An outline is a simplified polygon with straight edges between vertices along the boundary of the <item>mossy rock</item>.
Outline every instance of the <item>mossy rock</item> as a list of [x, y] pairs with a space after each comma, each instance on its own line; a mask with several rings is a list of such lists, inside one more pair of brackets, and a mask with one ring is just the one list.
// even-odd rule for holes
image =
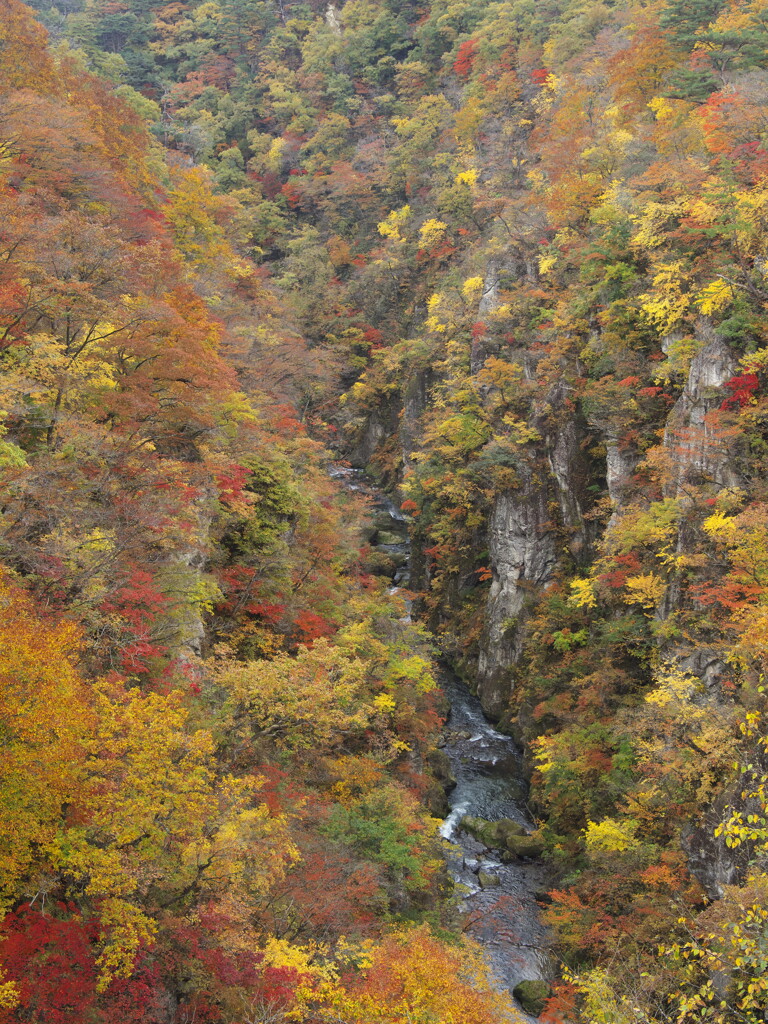
[[[461, 821], [461, 827], [489, 848], [493, 848], [512, 853], [516, 853], [519, 843], [524, 844], [529, 838], [524, 827], [511, 819], [503, 819], [493, 822], [474, 816], [465, 816]], [[524, 856], [531, 856], [535, 854], [526, 853], [517, 855]]]
[[369, 521], [364, 521], [360, 524], [359, 528], [362, 539], [366, 542], [370, 542], [374, 537], [377, 531], [377, 528], [375, 524]]
[[434, 817], [441, 819], [446, 818], [450, 812], [450, 806], [444, 787], [438, 782], [433, 782], [429, 787], [425, 796], [425, 802], [430, 814]]
[[443, 749], [434, 749], [428, 753], [426, 759], [433, 775], [437, 781], [443, 788], [447, 792], [455, 788], [457, 781], [452, 771], [451, 764], [449, 757]]
[[461, 818], [461, 828], [468, 832], [487, 847], [498, 847], [499, 843], [499, 837], [497, 829], [497, 823], [488, 821], [478, 817], [468, 815]]
[[372, 522], [377, 530], [397, 531], [401, 529], [403, 531], [407, 530], [406, 524], [396, 519], [387, 511], [377, 511], [372, 518]]
[[519, 983], [514, 989], [513, 994], [522, 1007], [523, 1011], [532, 1016], [538, 1017], [545, 1009], [545, 1002], [552, 992], [550, 984], [543, 980], [526, 980]]
[[498, 875], [491, 872], [480, 870], [477, 875], [480, 886], [484, 889], [500, 886], [501, 881]]
[[497, 833], [505, 845], [510, 838], [526, 837], [527, 831], [523, 826], [511, 819], [501, 819], [495, 823]]
[[383, 530], [378, 530], [376, 534], [375, 541], [375, 546], [397, 546], [405, 544], [408, 541], [405, 535], [391, 531]]
[[507, 860], [523, 858], [534, 859], [540, 858], [544, 854], [545, 846], [542, 840], [534, 835], [525, 835], [519, 836], [509, 835], [505, 842], [504, 859]]

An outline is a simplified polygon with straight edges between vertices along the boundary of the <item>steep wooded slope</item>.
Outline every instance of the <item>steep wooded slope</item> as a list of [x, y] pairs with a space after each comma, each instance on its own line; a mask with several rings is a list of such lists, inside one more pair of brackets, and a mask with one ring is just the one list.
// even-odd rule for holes
[[[348, 3], [342, 6], [232, 2], [41, 6], [43, 21], [80, 51], [60, 50], [60, 62], [82, 61], [110, 81], [174, 156], [165, 179], [168, 230], [228, 335], [244, 387], [257, 385], [296, 404], [311, 432], [395, 486], [412, 516], [424, 616], [479, 690], [487, 709], [517, 731], [532, 753], [532, 792], [549, 855], [563, 878], [548, 910], [571, 974], [555, 1011], [595, 1020], [761, 1020], [765, 1005], [763, 672], [766, 593], [765, 396], [766, 108], [766, 14], [758, 2], [586, 3]], [[238, 521], [221, 527], [219, 587], [223, 635], [249, 656], [323, 635], [345, 620], [343, 589], [288, 587], [249, 552], [251, 530]], [[268, 542], [281, 545], [288, 474], [273, 462], [271, 436], [263, 440]], [[35, 436], [54, 448], [67, 388], [93, 388], [95, 368], [49, 393]], [[202, 411], [195, 407], [151, 435], [154, 451], [175, 458]], [[195, 573], [195, 555], [169, 547], [154, 558], [158, 573]], [[46, 556], [51, 531], [39, 524], [27, 536], [29, 559]], [[109, 398], [104, 423], [128, 415]], [[254, 578], [259, 578], [260, 609], [248, 611]], [[9, 519], [23, 541], [26, 515]]]
[[84, 69], [81, 55], [51, 50], [28, 8], [8, 0], [0, 5], [0, 506], [0, 911], [0, 1017], [4, 1022], [181, 1024], [279, 1020], [404, 1022], [414, 1016], [480, 1023], [517, 1018], [508, 997], [496, 994], [474, 946], [451, 932], [436, 820], [444, 795], [426, 770], [441, 722], [429, 642], [364, 565], [372, 556], [360, 533], [366, 503], [340, 491], [329, 475], [330, 456], [300, 420], [303, 406], [329, 379], [322, 359], [292, 330], [264, 276], [239, 246], [238, 204], [214, 193], [206, 170], [167, 156], [129, 103]]

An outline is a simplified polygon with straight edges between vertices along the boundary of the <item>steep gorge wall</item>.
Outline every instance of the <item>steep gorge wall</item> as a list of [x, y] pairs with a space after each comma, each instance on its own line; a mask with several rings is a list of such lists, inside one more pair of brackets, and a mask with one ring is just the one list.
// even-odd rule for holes
[[[622, 514], [639, 457], [632, 449], [623, 449], [615, 437], [604, 432], [601, 437], [606, 452], [603, 466], [588, 466], [584, 450], [590, 430], [576, 410], [563, 416], [561, 403], [567, 392], [561, 386], [551, 397], [551, 407], [561, 407], [557, 428], [547, 433], [541, 417], [531, 416], [544, 435], [538, 463], [521, 467], [519, 486], [496, 497], [487, 522], [487, 543], [493, 578], [486, 603], [476, 671], [477, 689], [487, 713], [498, 717], [510, 696], [515, 666], [520, 662], [526, 614], [562, 569], [564, 559], [572, 566], [589, 560], [595, 552], [596, 528], [583, 518], [591, 499], [585, 488], [592, 474], [604, 475], [613, 510], [608, 529]], [[714, 497], [721, 489], [739, 485], [733, 454], [714, 416], [724, 398], [723, 386], [737, 371], [733, 356], [725, 342], [703, 317], [695, 325], [694, 336], [699, 349], [692, 360], [684, 389], [667, 416], [663, 431], [663, 446], [673, 468], [665, 489], [668, 496], [684, 500], [687, 487], [706, 484]], [[682, 667], [712, 684], [723, 672], [722, 654], [712, 650], [678, 651]], [[679, 599], [679, 590], [672, 584], [657, 614], [667, 617]], [[678, 537], [678, 554], [686, 547], [685, 531]]]
[[510, 697], [513, 671], [520, 659], [527, 614], [535, 605], [538, 598], [555, 579], [564, 561], [579, 564], [589, 557], [595, 536], [583, 517], [589, 500], [585, 489], [590, 479], [590, 470], [582, 449], [586, 436], [585, 425], [575, 410], [571, 414], [564, 410], [565, 388], [555, 387], [549, 397], [547, 417], [540, 415], [533, 420], [542, 436], [537, 461], [519, 466], [519, 486], [496, 497], [488, 520], [487, 543], [493, 578], [485, 609], [485, 626], [479, 648], [476, 677], [479, 695], [487, 713], [498, 718]]
[[485, 625], [481, 641], [477, 667], [478, 693], [486, 713], [493, 717], [500, 715], [510, 694], [510, 670], [519, 659], [520, 651], [521, 618], [526, 607], [553, 578], [558, 559], [557, 536], [549, 520], [550, 480], [538, 478], [530, 471], [523, 476], [519, 490], [499, 495], [494, 504], [487, 529], [488, 547], [493, 576], [485, 611]]
[[727, 441], [711, 418], [726, 396], [722, 386], [736, 374], [737, 362], [723, 339], [705, 318], [699, 318], [694, 326], [694, 337], [699, 347], [692, 360], [686, 384], [680, 397], [670, 412], [664, 428], [664, 444], [670, 453], [673, 470], [666, 486], [666, 495], [674, 497], [684, 497], [686, 485], [706, 482], [716, 492], [724, 488], [736, 486], [739, 482]]
[[[518, 489], [498, 496], [488, 522], [488, 547], [494, 574], [485, 610], [485, 624], [477, 665], [478, 691], [487, 713], [498, 717], [510, 699], [514, 670], [522, 658], [525, 615], [558, 574], [558, 563], [562, 564], [562, 529], [567, 526], [576, 542], [576, 554], [594, 555], [594, 539], [585, 532], [582, 508], [584, 479], [583, 450], [584, 433], [570, 417], [548, 447], [550, 474], [524, 476]], [[692, 332], [699, 349], [691, 362], [683, 391], [670, 410], [663, 428], [663, 448], [671, 469], [664, 494], [687, 505], [691, 488], [706, 487], [712, 502], [721, 491], [741, 484], [731, 441], [722, 429], [717, 413], [727, 395], [723, 385], [737, 373], [737, 364], [726, 342], [705, 319], [699, 319]], [[712, 900], [722, 896], [724, 886], [737, 884], [744, 876], [749, 851], [731, 847], [715, 829], [730, 806], [741, 806], [737, 785], [720, 795], [698, 822], [690, 822], [681, 838], [689, 869]], [[686, 673], [701, 680], [707, 693], [714, 694], [727, 669], [722, 649], [678, 642], [665, 645], [664, 656]], [[631, 450], [623, 450], [615, 438], [605, 434], [605, 476], [613, 511], [606, 527], [609, 531], [624, 514], [639, 456]], [[673, 580], [655, 615], [663, 621], [675, 611], [682, 599], [680, 586]], [[676, 555], [683, 555], [690, 544], [683, 521], [677, 538]], [[560, 515], [559, 530], [552, 522], [553, 501], [559, 501]]]

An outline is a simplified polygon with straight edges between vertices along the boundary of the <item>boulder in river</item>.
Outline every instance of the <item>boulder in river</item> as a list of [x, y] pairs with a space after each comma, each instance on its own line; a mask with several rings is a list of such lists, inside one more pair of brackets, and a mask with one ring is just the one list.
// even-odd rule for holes
[[376, 513], [372, 518], [373, 526], [380, 531], [392, 531], [407, 534], [407, 525], [405, 521], [394, 517], [390, 512], [382, 510]]
[[462, 818], [461, 827], [472, 835], [487, 847], [501, 850], [504, 861], [522, 858], [538, 858], [544, 853], [544, 845], [538, 837], [528, 834], [524, 827], [511, 819], [503, 819], [493, 822], [474, 816], [468, 815]]
[[461, 827], [472, 835], [489, 848], [505, 849], [508, 836], [526, 836], [525, 828], [510, 819], [501, 819], [497, 821], [491, 821], [471, 815], [465, 815], [461, 821]]
[[404, 545], [406, 541], [404, 536], [391, 530], [378, 530], [376, 534], [375, 541], [376, 546], [381, 546], [394, 547]]
[[541, 839], [533, 835], [525, 835], [521, 836], [512, 836], [508, 837], [505, 844], [505, 848], [502, 853], [502, 857], [505, 861], [521, 858], [537, 859], [543, 855], [545, 847]]
[[374, 523], [367, 519], [365, 519], [359, 526], [360, 533], [363, 540], [367, 542], [371, 542], [375, 536], [377, 531], [377, 528]]
[[383, 552], [374, 549], [369, 551], [362, 560], [362, 567], [364, 571], [372, 575], [383, 576], [393, 578], [397, 568], [394, 558]]
[[501, 880], [497, 874], [483, 870], [478, 871], [478, 880], [482, 888], [485, 889], [500, 886]]
[[525, 980], [519, 983], [513, 990], [513, 994], [525, 1012], [537, 1018], [545, 1009], [545, 1001], [552, 993], [550, 984], [542, 979], [535, 980]]
[[510, 840], [527, 836], [526, 830], [523, 826], [509, 818], [503, 818], [493, 823], [500, 841], [503, 846], [507, 846]]
[[468, 832], [487, 847], [498, 847], [498, 840], [497, 823], [488, 821], [482, 818], [470, 815], [466, 815], [461, 820], [460, 824], [461, 828]]

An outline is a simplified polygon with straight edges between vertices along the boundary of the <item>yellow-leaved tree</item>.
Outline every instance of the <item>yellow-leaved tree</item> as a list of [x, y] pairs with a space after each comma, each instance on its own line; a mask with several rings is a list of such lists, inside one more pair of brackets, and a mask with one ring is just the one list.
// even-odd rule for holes
[[500, 993], [479, 947], [468, 940], [449, 945], [435, 936], [426, 925], [393, 932], [376, 945], [368, 944], [356, 975], [344, 985], [334, 981], [320, 985], [317, 993], [309, 993], [306, 1000], [321, 1020], [342, 1020], [350, 1024], [456, 1024], [517, 1024], [523, 1019], [507, 993]]
[[78, 804], [80, 821], [63, 830], [51, 846], [52, 864], [72, 879], [98, 905], [103, 926], [102, 983], [130, 973], [138, 948], [151, 944], [156, 928], [155, 913], [166, 906], [183, 906], [185, 899], [237, 892], [244, 907], [260, 897], [295, 853], [284, 833], [284, 820], [258, 801], [259, 779], [253, 776], [237, 779], [216, 773], [211, 733], [191, 727], [181, 692], [164, 695], [127, 690], [118, 684], [100, 683], [95, 688], [95, 708], [99, 718], [87, 744], [88, 757]]
[[253, 775], [235, 779], [218, 771], [211, 733], [193, 727], [183, 693], [144, 693], [117, 682], [97, 681], [88, 688], [76, 669], [80, 637], [74, 624], [41, 616], [26, 593], [6, 575], [0, 578], [0, 733], [3, 745], [0, 773], [0, 895], [5, 910], [23, 900], [44, 905], [47, 898], [62, 900], [76, 895], [79, 905], [97, 916], [101, 925], [99, 951], [100, 987], [132, 972], [138, 949], [152, 944], [158, 917], [167, 907], [183, 908], [188, 900], [236, 895], [244, 917], [295, 855], [281, 816], [272, 814], [259, 798], [260, 779]]
[[6, 910], [23, 891], [34, 894], [46, 888], [46, 863], [40, 852], [57, 837], [64, 808], [76, 799], [83, 783], [86, 746], [95, 721], [88, 705], [86, 690], [73, 664], [80, 637], [74, 624], [41, 618], [23, 590], [6, 573], [0, 576], [0, 731], [3, 753], [0, 762], [0, 900]]

